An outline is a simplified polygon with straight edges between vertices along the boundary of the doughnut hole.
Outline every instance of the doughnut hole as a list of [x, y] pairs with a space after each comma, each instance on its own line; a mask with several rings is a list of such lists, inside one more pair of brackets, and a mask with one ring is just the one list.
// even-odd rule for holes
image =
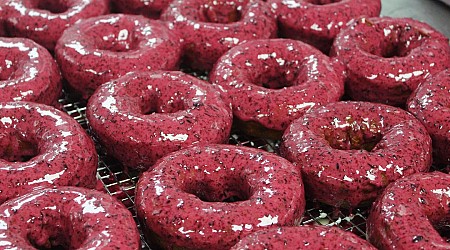
[[433, 222], [433, 226], [435, 229], [446, 242], [450, 243], [450, 214], [449, 217], [447, 218], [445, 218], [434, 223]]
[[307, 68], [303, 66], [299, 66], [297, 62], [285, 62], [284, 59], [282, 64], [279, 63], [279, 59], [271, 58], [264, 61], [265, 66], [261, 67], [260, 70], [255, 70], [260, 73], [250, 77], [250, 82], [258, 86], [261, 86], [268, 89], [281, 89], [299, 85], [307, 81]]
[[144, 94], [141, 109], [141, 113], [145, 115], [150, 115], [156, 113], [175, 113], [180, 111], [187, 110], [191, 106], [196, 106], [201, 104], [195, 104], [190, 105], [185, 101], [185, 97], [181, 93], [183, 91], [177, 91], [173, 90], [171, 94], [170, 89], [165, 89], [165, 96], [161, 96], [158, 92], [154, 91]]
[[200, 10], [199, 17], [201, 22], [218, 23], [224, 24], [236, 22], [242, 19], [242, 5], [236, 5], [236, 1], [232, 1], [220, 0], [216, 1], [211, 0], [206, 3], [200, 6]]
[[15, 131], [11, 131], [7, 132], [2, 131], [0, 134], [0, 144], [1, 148], [0, 153], [0, 158], [7, 161], [12, 162], [26, 162], [30, 160], [39, 154], [38, 144], [33, 140], [29, 140], [19, 133]]
[[[7, 58], [3, 60], [0, 59], [0, 81], [5, 81], [14, 79], [16, 74], [17, 66], [15, 62], [12, 60]], [[3, 57], [1, 56], [0, 56], [1, 59]]]
[[37, 1], [35, 4], [35, 8], [48, 11], [55, 14], [58, 14], [66, 12], [69, 8], [68, 3], [68, 1], [60, 0], [37, 0]]
[[331, 126], [322, 129], [324, 138], [332, 148], [340, 150], [364, 150], [369, 152], [373, 150], [382, 138], [381, 129], [382, 125], [380, 122], [372, 120], [357, 120], [350, 116], [348, 116], [342, 121], [337, 117], [332, 121]]
[[[138, 49], [140, 41], [138, 37], [133, 23], [129, 23], [125, 21], [121, 23], [98, 23], [94, 26], [89, 29], [86, 33], [86, 37], [90, 37], [94, 47], [99, 50], [115, 52], [129, 52]], [[112, 20], [111, 22], [118, 21], [116, 20]], [[105, 34], [107, 35], [100, 35]]]
[[341, 0], [303, 0], [306, 2], [310, 3], [314, 5], [324, 5], [336, 3], [343, 1]]

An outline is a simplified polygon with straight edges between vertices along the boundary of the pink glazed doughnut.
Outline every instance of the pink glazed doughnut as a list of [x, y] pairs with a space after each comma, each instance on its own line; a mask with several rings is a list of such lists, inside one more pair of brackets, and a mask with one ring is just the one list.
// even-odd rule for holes
[[262, 38], [271, 38], [276, 36], [276, 20], [267, 3], [256, 0], [234, 0], [230, 1], [222, 0], [174, 0], [161, 16], [162, 20], [171, 22], [174, 30], [179, 33], [184, 42], [184, 53], [185, 61], [190, 68], [197, 70], [204, 70], [209, 71], [219, 57], [231, 48], [244, 41]]
[[96, 184], [97, 154], [92, 140], [75, 120], [65, 113], [52, 107], [41, 104], [22, 102], [2, 102], [0, 106], [0, 204], [7, 200], [27, 193], [39, 186], [51, 187], [56, 186], [78, 186], [90, 188], [94, 188]]
[[79, 22], [66, 30], [60, 39], [55, 49], [56, 58], [61, 68], [62, 74], [72, 88], [82, 94], [83, 99], [88, 99], [99, 85], [124, 75], [131, 71], [145, 71], [161, 69], [172, 70], [177, 69], [181, 52], [181, 46], [178, 37], [165, 26], [162, 22], [135, 15], [112, 14], [91, 18]]
[[194, 144], [217, 143], [224, 143], [228, 141], [232, 122], [232, 115], [230, 106], [223, 101], [216, 89], [208, 83], [189, 75], [179, 72], [168, 72], [156, 71], [154, 72], [134, 72], [102, 85], [89, 100], [87, 107], [87, 118], [94, 134], [110, 154], [123, 163], [125, 167], [142, 170], [151, 167], [156, 160], [169, 153]]
[[78, 20], [105, 14], [109, 12], [109, 0], [16, 0], [5, 0], [4, 6], [6, 26], [10, 36], [17, 37], [23, 37], [31, 39], [48, 49], [53, 50], [57, 41], [65, 29], [71, 26]]
[[149, 241], [165, 249], [204, 249], [227, 250], [243, 237], [253, 232], [270, 228], [282, 226], [293, 226], [301, 217], [304, 211], [305, 203], [304, 193], [301, 175], [291, 163], [277, 155], [253, 148], [228, 145], [207, 145], [187, 148], [173, 153], [161, 159], [151, 171], [144, 172], [137, 185], [136, 194], [136, 206], [139, 219], [145, 224], [144, 233]]
[[379, 16], [381, 9], [381, 0], [292, 0], [288, 1], [284, 0], [268, 0], [278, 17], [278, 23], [280, 36], [303, 41], [312, 45], [327, 54], [329, 51], [335, 37], [340, 31], [349, 21], [362, 15], [371, 17], [375, 16]]
[[151, 0], [153, 1], [147, 0], [111, 0], [114, 7], [120, 12], [130, 14], [136, 14], [143, 15], [150, 18], [155, 19], [159, 19], [161, 12], [169, 6], [171, 0]]
[[404, 107], [409, 96], [425, 78], [450, 67], [450, 51], [449, 40], [445, 36], [426, 24], [409, 18], [394, 18], [384, 17], [382, 18], [361, 18], [354, 20], [345, 28], [339, 34], [336, 38], [330, 54], [340, 60], [347, 68], [346, 90], [349, 97], [353, 100], [375, 102]]
[[6, 38], [0, 37], [0, 102], [11, 101], [25, 101], [41, 103], [49, 105], [56, 105], [62, 89], [61, 77], [59, 69], [55, 61], [47, 50], [33, 41], [28, 39], [20, 38]]

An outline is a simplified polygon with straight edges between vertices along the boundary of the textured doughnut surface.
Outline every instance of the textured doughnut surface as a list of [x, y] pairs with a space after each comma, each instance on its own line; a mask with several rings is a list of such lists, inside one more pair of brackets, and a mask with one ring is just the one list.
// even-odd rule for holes
[[254, 250], [277, 249], [293, 250], [302, 249], [339, 249], [354, 250], [358, 249], [363, 250], [373, 250], [377, 249], [369, 243], [354, 234], [332, 226], [298, 226], [296, 227], [283, 227], [266, 230], [263, 230], [253, 233], [242, 239], [234, 246], [229, 250], [239, 250], [250, 249]]
[[126, 249], [133, 250], [140, 249], [140, 237], [131, 213], [117, 200], [107, 194], [98, 191], [75, 187], [60, 187], [53, 189], [39, 189], [7, 202], [0, 206], [0, 238], [2, 245], [2, 249], [96, 249]]
[[14, 37], [23, 37], [31, 39], [48, 49], [53, 50], [57, 41], [65, 29], [71, 26], [78, 20], [105, 14], [109, 12], [109, 0], [5, 0], [4, 4], [6, 27], [9, 34]]
[[450, 70], [445, 70], [427, 79], [422, 83], [419, 86], [411, 96], [407, 106], [409, 112], [413, 114], [424, 124], [432, 138], [433, 146], [434, 162], [440, 164], [450, 164]]
[[7, 200], [24, 194], [39, 186], [80, 186], [94, 189], [96, 182], [97, 156], [93, 142], [80, 125], [72, 118], [66, 114], [52, 107], [40, 104], [21, 102], [12, 102], [8, 103], [0, 103], [0, 204]]
[[290, 162], [274, 154], [252, 148], [227, 145], [208, 145], [192, 147], [175, 152], [161, 159], [151, 171], [144, 172], [137, 185], [136, 198], [136, 205], [139, 218], [146, 226], [145, 232], [148, 239], [166, 249], [228, 249], [232, 246], [241, 238], [253, 232], [268, 228], [294, 224], [303, 215], [305, 204], [303, 186], [300, 174]]
[[450, 208], [450, 175], [439, 172], [421, 173], [412, 175], [401, 179], [388, 186], [372, 208], [369, 216], [367, 220], [367, 232], [369, 239], [373, 244], [381, 249], [450, 249], [450, 243], [439, 234], [440, 226], [445, 227], [449, 220]]
[[94, 92], [97, 87], [106, 82], [126, 74], [131, 71], [145, 71], [161, 69], [173, 70], [177, 68], [181, 52], [181, 46], [179, 42], [179, 38], [162, 23], [155, 20], [150, 20], [142, 16], [116, 14], [112, 14], [83, 20], [65, 31], [58, 43], [55, 51], [57, 60], [60, 65], [63, 75], [73, 89], [81, 93], [85, 100]]
[[184, 52], [185, 60], [191, 68], [199, 70], [210, 70], [215, 62], [221, 55], [231, 48], [242, 42], [262, 38], [268, 38], [275, 37], [276, 33], [276, 20], [267, 3], [262, 1], [250, 0], [236, 0], [230, 1], [220, 0], [216, 1], [206, 0], [174, 0], [162, 14], [160, 19], [171, 22], [175, 30], [184, 40]]
[[156, 160], [169, 153], [194, 144], [215, 143], [226, 143], [231, 129], [232, 117], [230, 106], [223, 102], [218, 92], [208, 83], [181, 72], [167, 72], [157, 71], [153, 72], [130, 73], [101, 86], [88, 102], [87, 109], [87, 118], [92, 129], [104, 147], [127, 167], [143, 169], [149, 168]]
[[302, 170], [306, 188], [311, 196], [324, 203], [338, 207], [355, 207], [359, 205], [366, 205], [370, 202], [391, 182], [404, 176], [410, 175], [416, 172], [424, 172], [428, 170], [431, 164], [431, 139], [423, 125], [412, 115], [401, 109], [381, 104], [358, 102], [338, 102], [316, 108], [307, 113], [301, 118], [293, 122], [285, 132], [280, 150], [282, 155]]
[[324, 52], [328, 53], [334, 39], [341, 29], [351, 20], [360, 16], [374, 17], [380, 15], [381, 5], [381, 0], [295, 0], [291, 1], [283, 0], [268, 0], [278, 17], [279, 32], [281, 37], [285, 37], [303, 41], [312, 45]]
[[111, 0], [114, 6], [119, 12], [131, 14], [136, 14], [143, 15], [150, 18], [155, 19], [159, 19], [161, 12], [166, 8], [167, 8], [171, 1], [169, 0], [157, 0], [153, 1], [147, 0]]
[[25, 101], [36, 102], [51, 105], [56, 105], [58, 98], [61, 94], [62, 85], [60, 72], [56, 63], [49, 52], [44, 48], [31, 40], [20, 38], [10, 38], [0, 37], [0, 101]]
[[281, 131], [285, 130], [290, 123], [301, 116], [312, 107], [338, 101], [344, 92], [344, 84], [342, 76], [336, 73], [329, 58], [311, 46], [299, 41], [284, 39], [266, 39], [250, 41], [240, 44], [227, 52], [219, 59], [210, 75], [210, 82], [221, 86], [226, 91], [221, 95], [232, 103], [234, 116], [240, 120], [257, 122], [266, 128]]
[[346, 90], [350, 98], [354, 100], [376, 102], [397, 106], [404, 106], [409, 96], [425, 78], [449, 67], [450, 63], [450, 52], [449, 39], [427, 24], [408, 18], [394, 18], [385, 17], [381, 18], [360, 18], [353, 21], [338, 34], [332, 48], [331, 54], [343, 62], [347, 67], [347, 83]]

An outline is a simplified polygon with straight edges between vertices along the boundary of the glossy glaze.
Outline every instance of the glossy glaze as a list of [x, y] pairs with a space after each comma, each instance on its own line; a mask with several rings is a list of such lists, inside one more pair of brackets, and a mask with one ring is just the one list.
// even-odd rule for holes
[[81, 21], [65, 31], [58, 43], [55, 50], [57, 60], [60, 65], [63, 75], [73, 89], [81, 93], [83, 98], [87, 99], [95, 90], [100, 85], [112, 79], [122, 76], [131, 71], [145, 71], [161, 69], [173, 70], [177, 68], [181, 52], [181, 47], [178, 36], [174, 34], [161, 22], [154, 20], [150, 20], [142, 16], [117, 14], [113, 14], [91, 18]]
[[4, 19], [5, 14], [3, 5], [1, 3], [0, 5], [0, 37], [6, 36], [5, 24]]
[[373, 244], [381, 249], [450, 249], [450, 243], [442, 238], [434, 226], [442, 224], [448, 223], [450, 211], [450, 175], [439, 172], [423, 173], [413, 175], [403, 178], [388, 186], [371, 210], [367, 222], [367, 233], [370, 240]]
[[425, 126], [430, 134], [433, 141], [433, 146], [434, 162], [438, 164], [450, 164], [450, 70], [445, 70], [423, 81], [416, 90], [410, 97], [407, 107], [408, 111], [417, 117]]
[[97, 156], [93, 142], [80, 125], [68, 115], [52, 107], [40, 104], [21, 102], [0, 103], [0, 204], [9, 199], [25, 194], [38, 186], [79, 186], [91, 188], [95, 188], [96, 180]]
[[[241, 238], [255, 231], [281, 226], [293, 225], [302, 216], [305, 206], [304, 191], [300, 174], [291, 163], [284, 159], [271, 153], [256, 149], [229, 145], [208, 145], [192, 147], [175, 152], [161, 159], [151, 171], [144, 172], [137, 185], [136, 196], [136, 205], [139, 219], [146, 224], [146, 237], [166, 249], [228, 249], [232, 246]], [[235, 202], [224, 202], [231, 197], [239, 197]]]
[[4, 4], [6, 27], [10, 35], [16, 37], [25, 37], [33, 40], [48, 49], [53, 50], [57, 41], [65, 29], [71, 26], [78, 20], [105, 14], [109, 12], [109, 0], [71, 0], [67, 1], [61, 0], [5, 0]]
[[336, 37], [331, 53], [347, 66], [347, 88], [349, 97], [354, 100], [366, 101], [383, 103], [395, 106], [404, 106], [408, 97], [425, 78], [443, 70], [450, 66], [450, 48], [448, 39], [430, 26], [415, 20], [407, 18], [384, 18], [360, 18], [353, 21]]
[[348, 207], [352, 208], [361, 205], [367, 205], [391, 182], [402, 177], [418, 172], [424, 172], [428, 170], [431, 164], [431, 139], [423, 125], [412, 115], [401, 109], [381, 104], [358, 102], [337, 102], [313, 109], [301, 118], [293, 122], [285, 132], [280, 150], [283, 156], [293, 162], [302, 171], [306, 187], [311, 196], [327, 204], [338, 207]]
[[263, 230], [253, 233], [242, 239], [229, 250], [242, 250], [246, 249], [259, 250], [274, 249], [294, 250], [303, 249], [324, 249], [369, 250], [373, 250], [377, 249], [369, 243], [354, 234], [336, 227], [330, 226], [299, 226], [295, 227], [281, 227], [267, 230]]
[[60, 72], [58, 66], [52, 56], [46, 49], [29, 39], [17, 38], [0, 38], [0, 101], [25, 101], [36, 102], [51, 105], [56, 105], [58, 99], [61, 94], [62, 85]]
[[184, 53], [185, 61], [191, 68], [199, 70], [210, 70], [218, 58], [224, 53], [231, 48], [242, 42], [262, 38], [270, 38], [276, 36], [276, 20], [268, 5], [264, 1], [246, 0], [237, 0], [229, 1], [221, 0], [217, 1], [205, 0], [177, 0], [172, 2], [165, 12], [161, 15], [161, 19], [170, 22], [173, 27], [174, 31], [178, 32], [184, 41]]
[[169, 0], [111, 0], [112, 3], [116, 10], [123, 13], [143, 15], [150, 18], [155, 19], [159, 19], [161, 12], [166, 8], [167, 8], [171, 1]]
[[312, 107], [338, 101], [344, 92], [344, 84], [342, 76], [334, 71], [332, 60], [311, 46], [298, 41], [285, 39], [265, 39], [246, 42], [231, 49], [219, 59], [210, 75], [210, 82], [219, 85], [224, 91], [222, 96], [232, 104], [234, 116], [243, 121], [252, 121], [260, 124], [266, 128], [281, 131], [285, 130], [290, 123], [301, 116]]
[[87, 106], [87, 118], [92, 129], [102, 145], [128, 168], [146, 169], [152, 166], [156, 160], [169, 153], [194, 144], [215, 143], [224, 143], [228, 141], [232, 120], [231, 107], [223, 102], [218, 92], [208, 83], [181, 72], [169, 72], [158, 71], [149, 73], [131, 73], [103, 85], [90, 99]]
[[379, 0], [283, 0], [268, 0], [272, 8], [277, 15], [280, 36], [300, 40], [310, 44], [321, 50], [325, 53], [329, 51], [334, 39], [341, 29], [351, 20], [360, 16], [366, 16], [370, 17], [379, 16], [381, 9], [381, 1]]
[[140, 237], [131, 213], [117, 200], [107, 194], [98, 191], [72, 187], [62, 187], [53, 189], [39, 189], [7, 202], [0, 206], [0, 240], [2, 249], [52, 249], [52, 247], [63, 249], [124, 249], [135, 250], [140, 249]]

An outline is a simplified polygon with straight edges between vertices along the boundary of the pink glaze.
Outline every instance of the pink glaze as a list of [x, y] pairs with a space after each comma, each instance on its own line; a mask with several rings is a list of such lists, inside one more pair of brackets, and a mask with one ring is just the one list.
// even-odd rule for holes
[[445, 225], [448, 226], [450, 211], [450, 175], [439, 172], [431, 173], [420, 173], [403, 178], [389, 185], [371, 209], [367, 222], [367, 234], [370, 241], [380, 249], [446, 249], [450, 249], [450, 243], [443, 238], [435, 228], [443, 227], [439, 229], [445, 230]]
[[7, 30], [12, 37], [25, 37], [33, 40], [48, 49], [53, 50], [57, 41], [65, 29], [71, 26], [78, 20], [105, 14], [109, 11], [109, 0], [18, 0], [5, 0], [4, 6], [6, 25]]
[[[282, 226], [292, 226], [302, 216], [305, 206], [304, 191], [300, 174], [291, 163], [277, 155], [253, 148], [227, 145], [209, 145], [192, 147], [175, 152], [161, 159], [151, 171], [144, 172], [137, 185], [136, 196], [136, 205], [138, 217], [145, 225], [145, 235], [151, 242], [160, 246], [165, 249], [228, 249], [232, 246], [241, 238], [255, 231]], [[230, 202], [231, 197], [236, 200]]]
[[90, 188], [94, 188], [96, 183], [97, 156], [93, 142], [80, 125], [68, 115], [52, 107], [40, 104], [21, 102], [0, 103], [0, 204], [7, 200], [27, 193], [39, 186], [51, 187], [56, 186], [78, 186]]
[[377, 250], [371, 244], [352, 233], [333, 226], [299, 226], [295, 227], [285, 227], [275, 228], [267, 230], [263, 230], [253, 233], [242, 239], [234, 246], [229, 250], [242, 250], [246, 249], [259, 250], [274, 249], [272, 250], [281, 249], [287, 250], [310, 249], [315, 250], [322, 249], [369, 250]]
[[131, 71], [144, 71], [162, 69], [174, 70], [178, 67], [181, 50], [180, 39], [166, 28], [164, 24], [155, 20], [150, 20], [142, 16], [116, 14], [112, 14], [83, 20], [65, 31], [58, 43], [55, 50], [57, 60], [60, 65], [63, 75], [73, 89], [81, 94], [84, 99], [89, 98], [98, 86], [108, 81], [124, 75]]
[[58, 66], [48, 51], [44, 48], [31, 40], [22, 38], [0, 38], [0, 101], [25, 101], [36, 102], [51, 105], [56, 105], [62, 89], [61, 77]]
[[231, 1], [219, 0], [215, 1], [207, 0], [174, 0], [161, 16], [162, 20], [169, 21], [174, 30], [179, 33], [184, 41], [184, 51], [185, 61], [189, 67], [199, 70], [210, 70], [218, 58], [228, 50], [233, 47], [242, 42], [255, 39], [275, 37], [276, 33], [276, 20], [267, 3], [255, 0], [235, 0]]
[[293, 162], [302, 172], [307, 190], [312, 197], [324, 203], [338, 207], [356, 207], [360, 205], [367, 205], [391, 182], [402, 177], [418, 172], [426, 172], [430, 167], [432, 159], [431, 154], [431, 140], [424, 126], [412, 115], [401, 109], [381, 104], [358, 102], [338, 102], [316, 108], [307, 113], [301, 118], [293, 122], [285, 132], [280, 150], [282, 156]]
[[0, 37], [6, 36], [5, 24], [5, 20], [4, 19], [5, 13], [3, 8], [4, 8], [2, 4], [0, 4]]
[[53, 189], [41, 189], [35, 190], [25, 195], [9, 201], [0, 206], [0, 240], [2, 249], [79, 249], [83, 250], [92, 249], [120, 249], [135, 250], [140, 249], [140, 237], [131, 213], [117, 200], [107, 194], [97, 191], [74, 187], [61, 187]]
[[155, 19], [159, 19], [161, 12], [170, 5], [171, 0], [115, 0], [111, 0], [112, 4], [119, 12], [131, 14], [136, 14], [143, 15], [150, 18]]
[[325, 53], [329, 51], [334, 39], [339, 32], [349, 21], [362, 15], [371, 17], [380, 15], [381, 5], [381, 0], [268, 0], [278, 17], [279, 31], [281, 37], [285, 37], [303, 41], [312, 45], [319, 49]]
[[301, 116], [312, 107], [338, 101], [344, 92], [344, 83], [341, 75], [336, 73], [329, 58], [311, 46], [298, 41], [283, 39], [266, 39], [246, 42], [234, 47], [222, 56], [216, 64], [210, 75], [210, 82], [219, 85], [224, 91], [223, 98], [232, 103], [234, 116], [243, 121], [254, 121], [267, 128], [281, 131], [285, 130], [290, 123]]
[[347, 88], [349, 97], [354, 100], [378, 102], [396, 106], [404, 106], [408, 97], [425, 78], [441, 71], [450, 66], [450, 51], [449, 40], [443, 35], [427, 24], [408, 18], [360, 18], [353, 21], [337, 36], [330, 54], [340, 59], [347, 68]]
[[433, 142], [433, 153], [435, 157], [434, 163], [450, 165], [450, 70], [445, 70], [427, 79], [422, 83], [419, 86], [411, 96], [407, 106], [409, 112], [416, 116], [425, 126], [430, 134]]
[[181, 72], [167, 72], [158, 71], [150, 73], [146, 72], [128, 74], [101, 86], [91, 98], [87, 106], [87, 118], [92, 129], [99, 141], [107, 150], [111, 154], [129, 168], [146, 169], [152, 166], [156, 160], [169, 153], [194, 144], [215, 143], [223, 143], [227, 142], [231, 128], [232, 116], [230, 107], [223, 102], [218, 92], [208, 83]]

